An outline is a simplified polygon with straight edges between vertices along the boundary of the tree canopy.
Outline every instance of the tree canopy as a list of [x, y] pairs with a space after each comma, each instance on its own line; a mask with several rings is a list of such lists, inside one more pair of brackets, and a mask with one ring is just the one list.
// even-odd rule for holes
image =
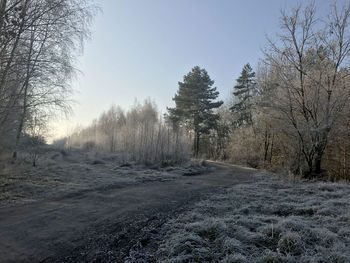
[[219, 107], [224, 103], [221, 101], [216, 101], [219, 94], [216, 87], [213, 87], [214, 83], [205, 69], [201, 69], [199, 66], [195, 66], [188, 74], [184, 76], [183, 81], [178, 83], [179, 87], [178, 91], [173, 99], [176, 105], [175, 108], [168, 108], [169, 114], [169, 118], [185, 126], [189, 130], [193, 131], [194, 135], [194, 142], [193, 149], [196, 156], [199, 152], [199, 146], [200, 136], [203, 134], [208, 134], [211, 129], [214, 128], [219, 115], [214, 112], [214, 109]]
[[255, 73], [248, 62], [243, 68], [240, 76], [237, 80], [237, 82], [234, 88], [233, 94], [236, 99], [236, 103], [229, 109], [236, 114], [237, 118], [236, 117], [235, 124], [236, 126], [249, 125], [253, 124], [252, 117], [252, 97], [256, 91]]

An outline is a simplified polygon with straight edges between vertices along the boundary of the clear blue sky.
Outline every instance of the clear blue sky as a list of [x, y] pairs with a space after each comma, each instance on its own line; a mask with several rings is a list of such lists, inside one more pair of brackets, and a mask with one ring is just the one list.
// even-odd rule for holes
[[[298, 2], [293, 0], [151, 0], [96, 0], [103, 11], [94, 19], [91, 40], [86, 43], [83, 56], [79, 59], [77, 66], [83, 72], [72, 86], [77, 90], [73, 98], [78, 102], [74, 107], [74, 115], [55, 124], [54, 135], [62, 135], [77, 124], [86, 125], [114, 103], [128, 109], [134, 102], [135, 98], [141, 101], [149, 97], [156, 102], [160, 110], [165, 112], [166, 106], [173, 106], [172, 98], [177, 90], [177, 84], [192, 67], [197, 65], [206, 69], [220, 92], [220, 98], [225, 99], [229, 94], [244, 64], [248, 62], [254, 67], [262, 56], [261, 50], [266, 44], [265, 35], [274, 36], [278, 31], [280, 10], [294, 6]], [[316, 3], [321, 14], [327, 9], [332, 1], [318, 0]]]

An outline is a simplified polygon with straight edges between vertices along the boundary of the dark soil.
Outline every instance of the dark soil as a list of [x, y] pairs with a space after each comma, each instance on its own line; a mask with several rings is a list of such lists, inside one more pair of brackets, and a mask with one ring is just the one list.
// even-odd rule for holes
[[211, 164], [216, 170], [194, 176], [183, 176], [171, 181], [159, 181], [141, 182], [133, 184], [116, 184], [110, 187], [87, 190], [59, 198], [43, 200], [27, 204], [19, 204], [14, 206], [0, 208], [0, 262], [152, 262], [156, 260], [153, 256], [153, 252], [156, 251], [160, 236], [158, 232], [164, 222], [183, 212], [200, 199], [204, 198], [211, 194], [219, 192], [238, 183], [247, 182], [254, 180], [255, 170], [220, 164]]

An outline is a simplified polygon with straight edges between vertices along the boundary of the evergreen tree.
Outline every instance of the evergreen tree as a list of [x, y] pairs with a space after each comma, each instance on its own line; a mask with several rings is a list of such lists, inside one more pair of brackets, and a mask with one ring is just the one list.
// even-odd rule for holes
[[213, 109], [220, 107], [223, 103], [222, 101], [215, 101], [220, 93], [213, 87], [214, 81], [211, 80], [206, 70], [196, 66], [185, 76], [183, 82], [178, 82], [179, 88], [177, 93], [173, 99], [177, 107], [173, 108], [168, 108], [169, 114], [169, 119], [176, 121], [180, 124], [185, 125], [186, 129], [194, 131], [194, 141], [193, 148], [195, 156], [198, 156], [200, 137], [203, 134], [208, 134], [216, 125], [219, 116], [213, 112]]
[[245, 125], [252, 125], [253, 121], [252, 120], [252, 96], [254, 96], [256, 90], [255, 73], [252, 69], [249, 63], [243, 67], [240, 77], [237, 79], [237, 83], [234, 87], [234, 91], [233, 93], [237, 101], [230, 109], [232, 112], [236, 113], [237, 117], [235, 125], [239, 127]]

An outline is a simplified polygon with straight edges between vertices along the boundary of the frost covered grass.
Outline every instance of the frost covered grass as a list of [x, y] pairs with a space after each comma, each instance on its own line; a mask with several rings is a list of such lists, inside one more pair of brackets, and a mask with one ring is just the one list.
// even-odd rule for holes
[[172, 166], [162, 167], [156, 166], [150, 167], [133, 163], [124, 163], [120, 155], [97, 152], [87, 152], [79, 150], [62, 150], [56, 148], [46, 147], [41, 154], [36, 167], [32, 167], [31, 161], [25, 155], [20, 156], [15, 164], [11, 164], [11, 158], [2, 155], [0, 162], [0, 206], [5, 206], [16, 203], [24, 203], [51, 198], [56, 198], [85, 191], [115, 187], [117, 188], [136, 183], [152, 182], [173, 180], [182, 176], [192, 175], [203, 172], [207, 167], [196, 163], [189, 163], [182, 166]]
[[252, 262], [271, 263], [286, 262], [343, 263], [350, 262], [350, 185], [316, 182], [294, 182], [267, 175], [259, 175], [254, 182], [239, 184], [222, 194], [218, 194], [196, 204], [192, 210], [165, 224], [163, 228], [165, 236], [158, 249], [156, 258], [161, 262]]

